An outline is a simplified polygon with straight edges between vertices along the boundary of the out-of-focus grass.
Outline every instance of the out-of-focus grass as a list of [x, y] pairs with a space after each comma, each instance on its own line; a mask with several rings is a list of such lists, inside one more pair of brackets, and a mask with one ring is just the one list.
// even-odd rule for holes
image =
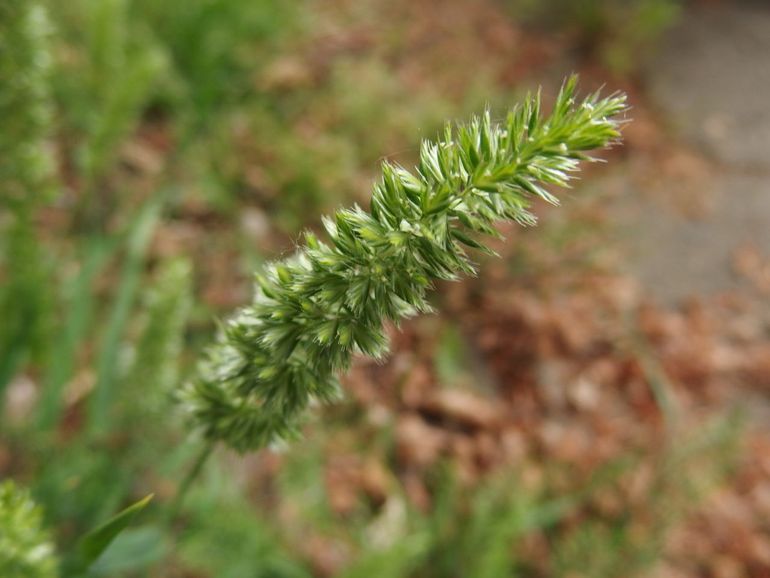
[[[9, 118], [30, 119], [27, 127], [7, 134], [8, 151], [20, 150], [19, 135], [33, 137], [35, 175], [20, 163], [3, 164], [4, 190], [9, 194], [0, 223], [0, 301], [5, 322], [0, 326], [0, 391], [15, 399], [29, 381], [34, 385], [32, 407], [11, 405], [0, 426], [14, 459], [10, 472], [30, 481], [65, 549], [86, 529], [105, 518], [160, 472], [175, 479], [179, 472], [152, 465], [153, 460], [179, 461], [170, 454], [182, 433], [172, 401], [173, 388], [190, 372], [195, 353], [184, 350], [191, 317], [211, 335], [206, 306], [190, 307], [192, 276], [183, 263], [159, 259], [151, 253], [153, 240], [168, 218], [191, 204], [237, 228], [239, 208], [248, 203], [273, 212], [290, 232], [316, 215], [316, 209], [351, 197], [380, 153], [424, 126], [436, 126], [448, 110], [437, 95], [416, 98], [374, 61], [350, 62], [309, 87], [275, 83], [277, 60], [313, 38], [304, 3], [209, 0], [160, 3], [124, 0], [57, 2], [37, 1], [33, 7], [43, 23], [31, 32], [5, 20], [18, 54], [11, 53], [2, 71], [15, 83], [25, 74], [31, 79], [7, 105]], [[375, 114], [379, 106], [400, 101], [403, 115]], [[297, 126], [319, 118], [315, 143]], [[54, 149], [58, 168], [48, 163], [43, 187], [41, 156]], [[130, 159], [130, 150], [144, 151], [144, 166]], [[252, 166], [266, 176], [261, 181], [248, 176]], [[148, 131], [159, 136], [160, 142], [146, 139]], [[370, 76], [362, 85], [359, 74]]]
[[[225, 0], [76, 0], [42, 1], [52, 23], [46, 41], [52, 66], [38, 81], [53, 112], [39, 138], [56, 151], [58, 170], [52, 172], [53, 188], [30, 203], [4, 206], [0, 224], [0, 394], [9, 389], [16, 400], [33, 383], [31, 408], [13, 400], [0, 423], [4, 459], [0, 471], [28, 481], [64, 551], [83, 533], [131, 499], [155, 490], [161, 503], [172, 494], [190, 453], [172, 399], [174, 389], [193, 369], [197, 343], [211, 338], [210, 308], [200, 298], [201, 270], [194, 254], [160, 255], [154, 243], [159, 231], [186, 218], [217, 222], [230, 231], [243, 258], [262, 256], [238, 230], [241, 211], [255, 207], [273, 226], [293, 234], [323, 209], [367, 192], [368, 177], [384, 154], [407, 160], [417, 151], [402, 148], [444, 121], [488, 102], [493, 108], [507, 96], [508, 88], [467, 86], [467, 95], [448, 95], [427, 83], [420, 91], [393, 73], [386, 56], [355, 49], [321, 63], [307, 60], [319, 40], [312, 2]], [[166, 528], [158, 514], [120, 538], [95, 572], [104, 576], [167, 575], [169, 565], [190, 575], [227, 577], [262, 576], [306, 577], [322, 574], [312, 544], [334, 544], [340, 551], [341, 577], [490, 577], [526, 575], [543, 570], [529, 546], [540, 539], [553, 544], [554, 559], [539, 562], [555, 575], [623, 576], [655, 560], [647, 544], [639, 544], [629, 519], [593, 519], [588, 505], [595, 493], [618, 482], [620, 467], [579, 491], [564, 496], [552, 487], [529, 488], [514, 471], [468, 491], [450, 474], [436, 473], [434, 508], [427, 513], [412, 507], [399, 489], [379, 508], [363, 502], [350, 519], [332, 512], [324, 489], [324, 440], [310, 440], [287, 453], [285, 466], [268, 497], [255, 499], [224, 467], [211, 468], [191, 496], [179, 528]], [[663, 505], [688, 502], [682, 488], [703, 476], [697, 467], [686, 477], [683, 462], [727, 464], [727, 456], [705, 460], [730, 435], [728, 429], [679, 460], [675, 472], [664, 463], [649, 535], [662, 531]], [[436, 363], [446, 381], [467, 363], [458, 359], [458, 334], [447, 330]], [[361, 418], [342, 408], [336, 427], [357, 431]], [[657, 4], [648, 0], [651, 17], [635, 23], [643, 31], [659, 22]], [[394, 440], [385, 430], [374, 444], [386, 454]], [[594, 12], [584, 18], [586, 31], [593, 28]]]
[[393, 493], [383, 505], [373, 509], [362, 501], [356, 514], [341, 518], [328, 509], [323, 486], [324, 440], [315, 438], [287, 456], [279, 486], [273, 489], [271, 501], [257, 500], [257, 508], [251, 511], [231, 477], [213, 470], [193, 501], [190, 524], [180, 543], [179, 565], [223, 576], [260, 575], [291, 576], [327, 575], [331, 567], [336, 569], [333, 575], [348, 578], [376, 575], [397, 578], [452, 578], [458, 576], [496, 577], [541, 575], [614, 577], [640, 575], [654, 571], [669, 532], [729, 473], [740, 431], [739, 421], [729, 418], [712, 421], [699, 432], [680, 437], [682, 443], [662, 453], [652, 471], [649, 496], [642, 507], [609, 516], [596, 516], [594, 507], [607, 495], [622, 492], [630, 476], [640, 467], [650, 467], [649, 456], [629, 456], [599, 468], [582, 488], [565, 492], [557, 488], [564, 473], [553, 463], [540, 483], [527, 482], [518, 471], [500, 471], [471, 492], [457, 479], [450, 463], [438, 466], [434, 471], [433, 506], [428, 513], [412, 507], [404, 494]]

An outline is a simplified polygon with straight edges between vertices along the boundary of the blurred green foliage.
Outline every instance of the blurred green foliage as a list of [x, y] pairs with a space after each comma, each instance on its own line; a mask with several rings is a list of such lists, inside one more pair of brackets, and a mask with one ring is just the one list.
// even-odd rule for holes
[[45, 333], [50, 330], [50, 302], [45, 288], [49, 282], [49, 265], [34, 230], [33, 222], [35, 211], [49, 197], [53, 166], [48, 139], [51, 129], [51, 104], [49, 91], [50, 55], [48, 44], [49, 24], [45, 11], [39, 5], [22, 1], [9, 1], [0, 6], [0, 76], [3, 80], [3, 89], [0, 93], [0, 117], [4, 120], [0, 134], [0, 206], [7, 208], [0, 220], [0, 265], [7, 273], [0, 296], [0, 352], [0, 409], [3, 404], [3, 393], [11, 377], [31, 359], [40, 363], [46, 355]]
[[[231, 456], [204, 469], [201, 483], [191, 492], [181, 519], [169, 523], [162, 514], [195, 453], [197, 440], [186, 442], [171, 397], [189, 375], [202, 343], [212, 335], [215, 305], [202, 299], [206, 263], [186, 248], [160, 251], [158, 237], [166, 230], [192, 221], [216, 224], [237, 268], [242, 260], [260, 258], [265, 250], [241, 230], [242, 211], [257, 208], [272, 226], [292, 235], [321, 211], [363, 194], [382, 154], [414, 159], [419, 134], [433, 134], [442, 121], [481, 107], [478, 90], [452, 96], [427, 83], [420, 91], [393, 74], [387, 56], [352, 50], [325, 63], [307, 58], [320, 51], [314, 2], [276, 0], [4, 0], [0, 6], [0, 356], [0, 473], [26, 481], [31, 494], [7, 482], [0, 485], [0, 577], [49, 578], [57, 575], [53, 541], [63, 560], [71, 560], [82, 537], [122, 508], [155, 490], [159, 498], [96, 560], [91, 576], [189, 576], [302, 578], [321, 574], [308, 547], [314, 536], [345, 554], [339, 573], [345, 577], [527, 576], [542, 570], [525, 552], [526, 542], [543, 538], [554, 545], [555, 558], [544, 562], [554, 575], [624, 576], [653, 564], [658, 553], [639, 540], [632, 513], [614, 519], [595, 517], [590, 504], [598, 492], [616, 486], [629, 464], [609, 466], [582, 490], [566, 495], [548, 480], [534, 489], [513, 471], [470, 490], [461, 485], [449, 467], [435, 471], [434, 506], [429, 512], [413, 508], [400, 487], [379, 507], [361, 498], [352, 517], [333, 513], [323, 483], [328, 432], [359, 428], [363, 419], [356, 407], [339, 407], [319, 434], [285, 455], [285, 465], [270, 489], [255, 489]], [[633, 66], [628, 54], [651, 41], [675, 13], [676, 3], [666, 0], [551, 2], [548, 18], [556, 25], [579, 26], [589, 44], [598, 29], [600, 51], [619, 70]], [[721, 476], [732, 455], [735, 426], [714, 429], [661, 461], [649, 528], [659, 537]], [[448, 335], [436, 362], [447, 379], [456, 368], [456, 336]], [[497, 110], [511, 90], [484, 85], [481, 95]], [[373, 445], [391, 457], [393, 434], [385, 427]], [[63, 578], [82, 578], [74, 564], [63, 567]], [[545, 18], [545, 9], [533, 5], [533, 17]]]
[[[564, 476], [572, 475], [565, 466], [547, 463], [543, 479], [534, 486], [518, 471], [499, 471], [474, 490], [469, 492], [449, 464], [439, 464], [431, 472], [433, 504], [428, 513], [412, 506], [404, 493], [393, 493], [384, 504], [373, 508], [362, 495], [356, 512], [342, 519], [331, 511], [319, 480], [323, 478], [325, 435], [305, 442], [288, 456], [277, 488], [288, 506], [280, 515], [268, 503], [245, 516], [237, 485], [224, 474], [211, 472], [195, 500], [196, 524], [182, 543], [183, 559], [194, 567], [215, 568], [226, 576], [238, 576], [248, 568], [258, 577], [263, 569], [274, 569], [275, 576], [312, 576], [312, 568], [288, 552], [308, 552], [307, 535], [324, 536], [331, 541], [318, 544], [323, 548], [335, 547], [346, 560], [337, 576], [349, 578], [374, 575], [397, 578], [507, 577], [541, 575], [569, 578], [577, 572], [587, 576], [618, 577], [641, 575], [654, 570], [669, 532], [712, 490], [729, 475], [740, 439], [741, 419], [735, 414], [706, 423], [700, 431], [679, 435], [678, 442], [661, 453], [652, 472], [651, 492], [640, 507], [601, 517], [594, 512], [603, 496], [620, 494], [631, 476], [650, 458], [640, 453], [612, 461], [596, 469], [581, 488], [566, 492], [559, 489]], [[241, 550], [245, 543], [261, 554], [262, 562], [244, 567], [233, 549]], [[228, 543], [208, 551], [199, 534], [213, 529]], [[325, 422], [324, 428], [332, 433], [352, 427], [349, 417], [342, 415]], [[552, 556], [544, 560], [531, 543], [547, 543]], [[332, 551], [315, 557], [335, 559]], [[292, 515], [300, 518], [289, 524]]]

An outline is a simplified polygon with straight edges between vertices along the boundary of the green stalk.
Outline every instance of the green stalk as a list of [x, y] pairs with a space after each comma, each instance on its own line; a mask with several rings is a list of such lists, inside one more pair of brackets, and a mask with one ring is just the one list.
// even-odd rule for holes
[[169, 505], [166, 511], [166, 517], [169, 524], [173, 523], [180, 514], [185, 499], [193, 484], [199, 477], [205, 465], [212, 454], [216, 446], [216, 442], [207, 441], [201, 449], [191, 467], [183, 479], [173, 500]]

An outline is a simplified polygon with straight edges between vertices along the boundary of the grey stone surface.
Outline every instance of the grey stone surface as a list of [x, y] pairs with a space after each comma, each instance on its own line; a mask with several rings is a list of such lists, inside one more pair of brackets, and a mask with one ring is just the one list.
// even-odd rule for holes
[[[713, 7], [699, 6], [689, 11], [663, 44], [656, 63], [648, 70], [647, 81], [653, 102], [684, 147], [693, 147], [704, 154], [709, 169], [704, 193], [711, 209], [699, 218], [685, 216], [639, 189], [627, 178], [615, 176], [607, 184], [615, 193], [614, 215], [628, 256], [627, 266], [659, 300], [674, 303], [692, 295], [704, 295], [738, 288], [744, 283], [732, 271], [731, 262], [735, 249], [750, 243], [766, 256], [770, 256], [770, 0], [759, 2], [725, 2]], [[671, 182], [669, 197], [680, 194], [681, 183]]]
[[770, 0], [760, 2], [744, 3], [734, 2], [690, 11], [668, 35], [650, 71], [649, 77], [652, 94], [664, 106], [669, 122], [686, 137], [700, 145], [723, 162], [742, 165], [770, 165]]
[[[626, 191], [617, 197], [613, 214], [620, 225], [616, 231], [625, 246], [627, 272], [634, 275], [661, 301], [675, 303], [693, 295], [706, 295], [735, 289], [745, 284], [745, 280], [733, 272], [732, 261], [736, 249], [748, 245], [765, 248], [765, 254], [770, 254], [770, 179], [736, 173], [721, 177], [708, 214], [700, 218], [689, 217], [667, 207], [662, 207], [659, 200], [652, 199], [626, 184]], [[618, 190], [617, 182], [612, 189]]]

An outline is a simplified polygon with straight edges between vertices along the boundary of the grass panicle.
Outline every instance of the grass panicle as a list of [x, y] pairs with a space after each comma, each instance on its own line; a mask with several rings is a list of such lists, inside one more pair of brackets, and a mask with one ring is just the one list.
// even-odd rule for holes
[[435, 280], [453, 280], [476, 272], [467, 249], [493, 252], [480, 239], [498, 236], [494, 223], [508, 220], [531, 226], [537, 221], [529, 209], [534, 197], [556, 204], [558, 200], [545, 186], [567, 187], [581, 160], [591, 160], [588, 152], [614, 143], [619, 137], [620, 115], [627, 109], [621, 93], [602, 98], [598, 92], [578, 102], [575, 76], [565, 82], [548, 117], [541, 113], [541, 95], [530, 96], [497, 125], [488, 112], [466, 124], [447, 125], [441, 139], [423, 141], [416, 172], [385, 161], [382, 177], [374, 188], [369, 213], [359, 207], [338, 210], [334, 216], [323, 220], [328, 243], [307, 232], [304, 243], [292, 257], [269, 265], [257, 278], [256, 298], [224, 325], [219, 341], [208, 352], [197, 379], [183, 390], [182, 399], [194, 424], [208, 440], [221, 441], [242, 452], [296, 437], [303, 412], [316, 400], [330, 400], [339, 394], [337, 374], [348, 367], [355, 352], [381, 359], [389, 349], [383, 325], [431, 310], [426, 294]]
[[41, 510], [33, 501], [28, 491], [9, 480], [0, 483], [0, 575], [4, 578], [53, 578], [58, 575], [57, 568], [58, 563], [51, 538], [43, 526], [43, 515]]

